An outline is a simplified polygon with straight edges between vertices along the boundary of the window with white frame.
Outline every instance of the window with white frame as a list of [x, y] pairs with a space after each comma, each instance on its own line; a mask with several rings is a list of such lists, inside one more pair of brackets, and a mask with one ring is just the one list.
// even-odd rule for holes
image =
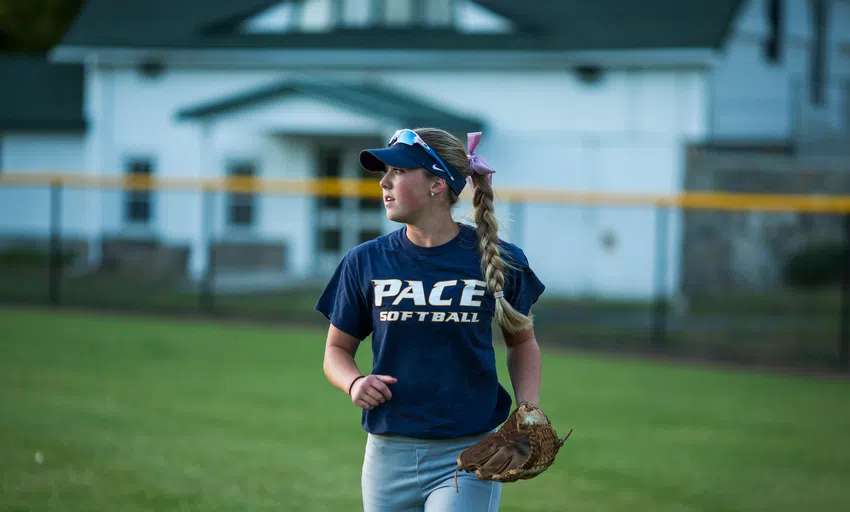
[[[125, 192], [124, 207], [124, 217], [126, 222], [134, 224], [147, 224], [151, 221], [153, 214], [153, 191], [143, 188], [130, 188]], [[125, 173], [128, 177], [132, 177], [135, 184], [153, 176], [155, 170], [154, 160], [149, 157], [130, 157], [125, 164]]]
[[[252, 193], [238, 192], [230, 192], [227, 196], [227, 203], [226, 207], [227, 217], [227, 224], [232, 227], [248, 227], [253, 225], [256, 220], [256, 194]], [[232, 178], [239, 178], [243, 179], [257, 177], [256, 166], [253, 162], [248, 161], [232, 162], [228, 167], [228, 176]]]
[[383, 23], [388, 26], [395, 26], [404, 27], [412, 25], [414, 20], [419, 17], [419, 13], [414, 11], [416, 7], [414, 0], [396, 0], [389, 2], [383, 2], [381, 6], [382, 13], [380, 18]]
[[328, 32], [337, 28], [360, 29], [376, 27], [395, 27], [399, 28], [415, 26], [440, 27], [451, 27], [454, 17], [454, 12], [459, 8], [473, 8], [478, 5], [466, 0], [458, 5], [455, 0], [281, 0], [242, 22], [241, 30], [251, 33], [269, 33]]

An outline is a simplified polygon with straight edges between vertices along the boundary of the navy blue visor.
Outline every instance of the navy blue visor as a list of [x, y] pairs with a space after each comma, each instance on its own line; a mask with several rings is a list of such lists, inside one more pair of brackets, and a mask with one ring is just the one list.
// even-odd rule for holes
[[444, 179], [452, 190], [459, 196], [466, 183], [465, 176], [443, 159], [414, 132], [408, 129], [396, 131], [387, 148], [362, 150], [359, 156], [361, 166], [368, 171], [377, 172], [384, 172], [388, 166], [406, 169], [423, 168]]

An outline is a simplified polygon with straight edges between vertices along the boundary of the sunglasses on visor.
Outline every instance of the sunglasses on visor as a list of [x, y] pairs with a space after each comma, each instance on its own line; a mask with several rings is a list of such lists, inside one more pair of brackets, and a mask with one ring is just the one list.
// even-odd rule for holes
[[391, 139], [388, 146], [392, 146], [398, 143], [404, 144], [408, 146], [413, 146], [417, 145], [421, 147], [443, 167], [441, 169], [434, 165], [433, 169], [440, 171], [449, 177], [454, 182], [455, 178], [449, 170], [449, 168], [440, 156], [417, 134], [413, 130], [407, 129], [401, 129], [396, 132]]

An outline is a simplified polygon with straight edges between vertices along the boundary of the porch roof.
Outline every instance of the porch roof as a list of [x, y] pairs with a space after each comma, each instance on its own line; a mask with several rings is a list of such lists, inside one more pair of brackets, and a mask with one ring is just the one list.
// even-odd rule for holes
[[323, 33], [247, 34], [237, 29], [247, 19], [282, 1], [268, 0], [88, 0], [81, 8], [74, 22], [61, 40], [59, 47], [175, 49], [179, 48], [284, 49], [313, 48], [371, 49], [498, 50], [552, 50], [556, 51], [625, 50], [663, 48], [717, 48], [722, 47], [743, 0], [684, 1], [680, 0], [600, 0], [593, 2], [582, 0], [473, 0], [479, 5], [512, 21], [519, 29], [513, 34], [466, 34], [453, 29], [430, 29], [415, 25], [393, 30], [381, 25], [355, 30], [338, 29]]
[[483, 130], [484, 123], [478, 119], [450, 111], [403, 92], [374, 84], [350, 83], [304, 78], [290, 78], [281, 81], [224, 97], [205, 103], [188, 106], [178, 111], [177, 118], [183, 120], [192, 120], [209, 119], [267, 101], [294, 94], [303, 94], [320, 100], [339, 105], [357, 112], [372, 116], [393, 119], [402, 125], [412, 127], [430, 126], [442, 128], [450, 132], [464, 133]]

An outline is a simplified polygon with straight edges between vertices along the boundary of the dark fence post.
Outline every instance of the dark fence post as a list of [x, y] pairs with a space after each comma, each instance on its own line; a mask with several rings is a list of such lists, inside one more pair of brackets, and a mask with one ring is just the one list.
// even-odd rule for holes
[[203, 242], [202, 246], [206, 248], [207, 258], [206, 265], [202, 279], [199, 299], [201, 312], [212, 313], [214, 310], [214, 291], [215, 259], [213, 233], [214, 213], [215, 209], [214, 200], [215, 198], [213, 190], [204, 187], [201, 191], [202, 201], [201, 221]]
[[850, 365], [850, 213], [845, 213], [843, 218], [844, 222], [844, 257], [842, 287], [840, 305], [840, 325], [838, 359], [840, 369], [846, 371]]
[[62, 266], [61, 213], [61, 206], [62, 182], [58, 179], [53, 179], [50, 185], [50, 223], [49, 254], [48, 277], [48, 286], [49, 304], [52, 306], [58, 306], [61, 301], [61, 288]]
[[655, 214], [656, 223], [655, 228], [655, 267], [654, 271], [655, 283], [655, 296], [653, 308], [652, 327], [652, 343], [657, 349], [666, 345], [667, 318], [667, 269], [669, 217], [668, 212], [668, 207], [660, 203], [656, 205]]

